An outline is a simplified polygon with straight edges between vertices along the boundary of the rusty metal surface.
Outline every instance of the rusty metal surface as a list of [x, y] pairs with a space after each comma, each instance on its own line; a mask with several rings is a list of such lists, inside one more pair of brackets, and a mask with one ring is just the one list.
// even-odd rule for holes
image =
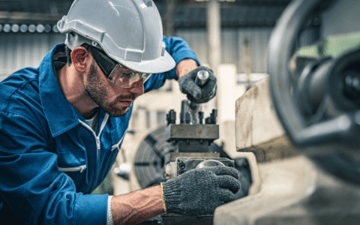
[[216, 158], [220, 157], [220, 154], [218, 153], [185, 153], [173, 152], [171, 153], [164, 158], [166, 158], [166, 162], [175, 162], [176, 158], [201, 158]]
[[262, 187], [260, 192], [221, 206], [217, 208], [214, 214], [214, 225], [231, 225], [235, 224], [252, 225], [268, 225], [272, 224], [283, 225], [293, 224], [291, 225], [317, 225], [321, 224], [332, 225], [344, 224], [358, 225], [360, 220], [360, 188], [347, 182], [341, 180], [320, 169], [312, 162], [303, 156], [299, 156], [294, 158], [266, 163], [259, 166], [260, 172], [262, 179]]
[[180, 175], [190, 170], [194, 169], [202, 162], [206, 160], [212, 159], [220, 162], [224, 164], [225, 166], [230, 167], [234, 167], [235, 165], [234, 160], [232, 160], [225, 158], [177, 158], [177, 174]]
[[166, 127], [165, 134], [166, 141], [169, 141], [175, 139], [199, 139], [210, 140], [214, 140], [219, 138], [219, 125], [211, 124], [202, 125], [200, 124], [193, 125], [187, 124], [170, 124], [170, 125]]
[[175, 145], [177, 148], [178, 152], [192, 152], [197, 153], [195, 152], [201, 153], [205, 153], [209, 151], [209, 148], [211, 143], [210, 141], [196, 140], [192, 140], [186, 139], [188, 140], [178, 140]]

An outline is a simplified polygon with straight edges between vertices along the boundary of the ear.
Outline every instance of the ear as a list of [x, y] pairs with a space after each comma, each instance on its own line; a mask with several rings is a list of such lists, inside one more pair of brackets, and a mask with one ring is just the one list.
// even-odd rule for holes
[[89, 59], [90, 55], [89, 53], [84, 47], [80, 46], [75, 48], [74, 48], [71, 53], [71, 56], [72, 62], [75, 68], [78, 72], [85, 72], [87, 67], [87, 64], [92, 61]]

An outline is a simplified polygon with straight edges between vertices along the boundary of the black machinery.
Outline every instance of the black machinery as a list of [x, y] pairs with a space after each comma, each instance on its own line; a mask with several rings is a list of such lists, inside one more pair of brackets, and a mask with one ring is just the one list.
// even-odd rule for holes
[[[360, 184], [360, 98], [360, 33], [356, 32], [332, 36], [324, 37], [311, 46], [299, 48], [299, 37], [311, 18], [322, 13], [339, 1], [315, 0], [298, 0], [292, 2], [284, 12], [270, 39], [269, 48], [269, 66], [271, 95], [279, 118], [293, 143], [305, 154], [324, 169], [340, 178], [353, 183]], [[347, 26], [350, 22], [357, 23], [357, 21], [340, 20]]]
[[[217, 110], [213, 109], [209, 117], [204, 119], [204, 112], [200, 111], [201, 105], [192, 103], [188, 100], [181, 101], [180, 124], [176, 124], [176, 112], [171, 109], [167, 115], [167, 126], [158, 128], [146, 137], [139, 147], [134, 161], [135, 173], [142, 188], [145, 188], [176, 177], [189, 170], [194, 169], [215, 166], [225, 166], [238, 168], [242, 172], [243, 176], [242, 188], [236, 195], [237, 199], [246, 195], [251, 183], [251, 179], [248, 162], [245, 158], [234, 159], [230, 159], [223, 149], [212, 142], [219, 138], [219, 125], [216, 124]], [[166, 214], [141, 223], [142, 224], [160, 224], [164, 225], [169, 224], [213, 224], [213, 215], [206, 215], [194, 217], [184, 216], [173, 214]], [[208, 76], [205, 71], [199, 71], [196, 82], [200, 86], [205, 84]]]

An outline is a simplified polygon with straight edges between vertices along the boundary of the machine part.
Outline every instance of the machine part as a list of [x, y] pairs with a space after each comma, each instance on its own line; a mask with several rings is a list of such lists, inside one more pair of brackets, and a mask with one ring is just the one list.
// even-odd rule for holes
[[[168, 125], [172, 124], [173, 125], [168, 127], [169, 131], [165, 132], [170, 135], [167, 137], [166, 141], [176, 141], [179, 139], [200, 139], [202, 143], [203, 139], [213, 139], [209, 142], [218, 138], [219, 131], [208, 125], [212, 124], [216, 125], [217, 110], [213, 109], [210, 117], [206, 118], [205, 123], [207, 125], [203, 125], [204, 112], [200, 111], [200, 104], [193, 103], [188, 100], [184, 100], [181, 102], [180, 123], [182, 125], [175, 125], [176, 116], [176, 112], [171, 109], [167, 115], [167, 123]], [[208, 132], [209, 130], [213, 132], [217, 133], [217, 136], [211, 135], [210, 136]], [[190, 125], [201, 125], [199, 126], [192, 126], [188, 127], [180, 126], [185, 124]], [[202, 70], [198, 72], [204, 72]], [[188, 134], [186, 136], [184, 132]]]
[[[135, 157], [134, 164], [134, 168], [135, 174], [139, 183], [142, 188], [146, 188], [156, 184], [160, 184], [160, 182], [165, 181], [165, 177], [164, 177], [166, 165], [171, 161], [170, 153], [174, 153], [178, 157], [182, 156], [189, 153], [181, 153], [184, 155], [180, 155], [180, 153], [175, 153], [177, 148], [174, 144], [166, 142], [165, 137], [165, 126], [162, 126], [148, 134], [140, 144], [137, 150]], [[224, 156], [224, 150], [214, 143], [210, 144], [210, 146], [207, 146], [209, 152], [213, 153], [198, 153], [201, 154], [206, 154], [210, 157], [215, 157]], [[200, 155], [195, 155], [196, 157], [200, 157]], [[176, 157], [172, 160], [175, 161]]]
[[360, 72], [355, 70], [349, 70], [344, 72], [344, 94], [350, 99], [355, 101], [359, 101], [360, 97]]
[[114, 171], [116, 175], [126, 180], [129, 180], [129, 176], [132, 169], [132, 164], [128, 162], [127, 163], [125, 152], [123, 148], [120, 149], [120, 150], [122, 153], [123, 161], [124, 162], [120, 164], [120, 166], [114, 168]]
[[[66, 33], [66, 38], [65, 43], [71, 50], [85, 43], [95, 47], [99, 45], [109, 57], [130, 69], [140, 72], [147, 73], [159, 73], [168, 71], [175, 67], [175, 62], [165, 49], [165, 45], [163, 41], [163, 31], [161, 19], [159, 12], [155, 4], [152, 0], [133, 0], [129, 1], [115, 0], [93, 0], [81, 1], [74, 1], [67, 15], [62, 18], [57, 24], [58, 30], [62, 33]], [[130, 33], [137, 35], [129, 35]]]
[[[194, 103], [189, 100], [184, 100], [181, 102], [180, 123], [181, 124], [202, 124], [202, 118], [198, 117], [199, 114], [198, 114], [201, 109], [201, 104]], [[199, 86], [200, 87], [204, 86], [207, 82], [209, 77], [210, 76], [208, 71], [204, 70], [199, 70], [196, 75], [195, 82], [195, 84]]]
[[210, 115], [210, 123], [212, 124], [216, 124], [217, 110], [215, 109], [213, 109], [211, 114]]
[[166, 141], [172, 141], [176, 146], [178, 152], [209, 152], [209, 147], [212, 142], [219, 137], [219, 126], [211, 124], [202, 125], [198, 124], [194, 125], [186, 124], [170, 124], [165, 128]]
[[128, 162], [120, 164], [120, 166], [115, 168], [114, 169], [115, 174], [120, 177], [126, 180], [129, 180], [129, 175], [131, 171], [132, 167], [132, 164]]
[[240, 157], [242, 158], [235, 158], [234, 161], [234, 167], [238, 170], [241, 175], [240, 178], [241, 188], [235, 195], [235, 199], [239, 199], [241, 198], [249, 195], [250, 188], [252, 184], [252, 180], [250, 167], [248, 159], [246, 158]]
[[186, 112], [185, 115], [185, 124], [190, 124], [191, 120], [191, 117], [189, 112]]
[[190, 101], [188, 100], [183, 100], [181, 103], [180, 121], [180, 124], [187, 124], [186, 121], [186, 112], [187, 114], [190, 110]]
[[205, 120], [205, 124], [211, 124], [211, 118], [209, 117], [208, 116]]
[[310, 160], [303, 156], [298, 156], [291, 159], [275, 161], [258, 165], [262, 178], [262, 187], [259, 193], [230, 203], [217, 208], [214, 214], [214, 225], [231, 225], [235, 224], [244, 225], [266, 225], [270, 224], [283, 225], [296, 224], [317, 225], [321, 224], [334, 225], [342, 224], [353, 225], [359, 224], [360, 216], [360, 208], [358, 204], [360, 200], [360, 188], [357, 186], [336, 178], [320, 169]]
[[199, 72], [198, 70], [197, 76], [195, 80], [195, 84], [196, 84], [201, 87], [205, 85], [208, 80], [209, 76], [209, 72], [205, 70], [200, 70]]
[[[202, 124], [202, 120], [200, 123], [200, 118], [198, 118], [198, 113], [201, 109], [201, 105], [196, 103], [190, 102], [190, 101], [188, 102], [189, 106], [189, 112], [191, 116], [191, 120], [190, 124], [198, 124]], [[209, 77], [210, 76], [208, 71], [204, 70], [199, 70], [195, 79], [195, 84], [199, 86], [199, 87], [203, 87], [207, 82]]]
[[[298, 77], [291, 76], [288, 66], [296, 45], [297, 38], [310, 17], [324, 5], [334, 1], [316, 0], [311, 1], [303, 0], [296, 0], [291, 3], [284, 12], [272, 34], [269, 44], [269, 66], [271, 94], [275, 108], [281, 122], [295, 146], [326, 170], [342, 179], [355, 183], [360, 185], [360, 173], [359, 169], [360, 163], [360, 108], [358, 102], [351, 99], [353, 91], [357, 89], [357, 85], [346, 80], [348, 69], [359, 71], [360, 56], [359, 45], [341, 52], [341, 54], [333, 55], [331, 59], [324, 62], [317, 66], [312, 73], [308, 74], [309, 90], [307, 98], [311, 105], [311, 109], [316, 111], [309, 115], [304, 114], [299, 105], [299, 99], [294, 98], [300, 95], [292, 92], [299, 91], [295, 88]], [[324, 56], [330, 49], [326, 45], [321, 48], [317, 48], [318, 55]]]
[[201, 105], [199, 104], [193, 103], [191, 102], [189, 106], [189, 111], [191, 119], [190, 124], [200, 124], [198, 116], [198, 113], [201, 109]]
[[137, 179], [139, 183], [142, 188], [146, 188], [156, 184], [160, 184], [160, 182], [165, 181], [164, 174], [165, 174], [164, 161], [165, 156], [169, 153], [176, 150], [173, 144], [165, 142], [165, 132], [164, 134], [165, 126], [160, 127], [147, 135], [141, 143], [135, 155], [134, 168]]
[[198, 115], [198, 113], [201, 108], [200, 104], [193, 103], [188, 100], [183, 100], [181, 104], [180, 120], [180, 124], [199, 124]]
[[192, 169], [214, 166], [225, 166], [234, 167], [234, 161], [227, 158], [220, 158], [220, 153], [180, 153], [172, 152], [166, 157], [165, 162], [165, 176], [166, 180], [175, 178], [183, 173], [188, 171]]
[[217, 166], [225, 167], [225, 165], [220, 161], [218, 160], [209, 159], [205, 160], [198, 164], [195, 169], [210, 167]]
[[207, 167], [219, 166], [226, 167], [233, 167], [235, 166], [234, 161], [226, 158], [201, 158], [190, 157], [186, 158], [178, 158], [176, 159], [177, 169], [177, 176], [178, 176], [190, 170], [195, 169]]
[[198, 112], [199, 124], [203, 124], [204, 112], [200, 111]]
[[175, 162], [177, 158], [193, 157], [196, 158], [217, 158], [222, 157], [220, 151], [219, 153], [219, 148], [222, 152], [223, 150], [223, 149], [216, 145], [212, 145], [210, 148], [208, 153], [188, 153], [180, 152], [182, 153], [176, 152], [171, 152], [171, 154], [166, 155], [165, 158], [165, 164], [172, 162]]
[[190, 126], [186, 124], [170, 124], [166, 129], [166, 141], [171, 141], [174, 139], [199, 139], [210, 140], [214, 140], [219, 138], [219, 126], [215, 124], [201, 125], [199, 124]]
[[167, 125], [171, 124], [175, 124], [176, 120], [176, 112], [174, 110], [170, 110], [168, 114], [166, 115], [167, 121]]

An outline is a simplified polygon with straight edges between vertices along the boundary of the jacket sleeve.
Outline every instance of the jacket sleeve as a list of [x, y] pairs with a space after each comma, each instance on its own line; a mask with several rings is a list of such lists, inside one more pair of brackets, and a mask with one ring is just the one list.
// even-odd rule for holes
[[191, 49], [187, 43], [181, 38], [177, 37], [171, 37], [167, 39], [164, 35], [163, 39], [163, 43], [164, 41], [166, 47], [166, 51], [171, 55], [174, 60], [176, 64], [176, 66], [171, 70], [170, 71], [165, 73], [153, 74], [146, 83], [145, 86], [145, 92], [162, 87], [166, 80], [167, 79], [178, 79], [176, 75], [176, 67], [178, 63], [184, 59], [194, 59], [200, 66], [200, 63], [197, 58], [195, 54]]
[[[71, 178], [64, 173], [59, 171], [57, 161], [57, 154], [47, 151], [47, 136], [40, 121], [28, 115], [19, 115], [6, 112], [0, 112], [0, 193], [6, 204], [15, 215], [18, 221], [23, 224], [106, 224], [107, 206], [108, 195], [84, 195], [81, 193], [77, 193], [75, 185]], [[7, 221], [3, 217], [1, 221]]]

